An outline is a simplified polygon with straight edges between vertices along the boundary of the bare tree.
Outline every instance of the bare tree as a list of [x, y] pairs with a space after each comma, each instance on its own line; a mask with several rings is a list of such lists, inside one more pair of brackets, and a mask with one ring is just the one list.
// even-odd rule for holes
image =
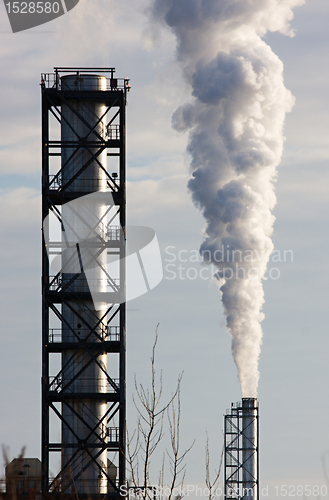
[[215, 470], [215, 477], [212, 481], [210, 478], [210, 461], [209, 440], [208, 433], [206, 433], [207, 437], [206, 441], [205, 454], [206, 474], [205, 481], [208, 492], [208, 500], [212, 500], [214, 496], [214, 490], [215, 492], [218, 486], [218, 482], [220, 475], [222, 467], [223, 458], [224, 454], [224, 446], [223, 446], [221, 455], [220, 462], [218, 469]]
[[[176, 389], [167, 403], [162, 402], [163, 391], [162, 374], [161, 369], [158, 381], [156, 376], [155, 359], [156, 348], [158, 340], [158, 325], [157, 325], [151, 358], [151, 389], [146, 389], [142, 384], [138, 384], [135, 375], [135, 389], [136, 395], [133, 399], [137, 414], [137, 422], [136, 429], [131, 437], [127, 436], [127, 460], [132, 486], [138, 492], [138, 496], [144, 500], [154, 497], [156, 487], [150, 483], [150, 468], [151, 458], [164, 436], [164, 416], [167, 411], [167, 414], [171, 445], [171, 452], [165, 451], [159, 481], [160, 488], [164, 486], [165, 455], [169, 458], [169, 466], [171, 477], [168, 500], [172, 500], [174, 490], [178, 483], [183, 484], [179, 479], [184, 474], [185, 468], [183, 462], [185, 457], [192, 445], [183, 453], [179, 455], [180, 413], [180, 386], [183, 374], [179, 374]], [[177, 408], [173, 405], [177, 399]]]
[[173, 496], [176, 498], [181, 495], [175, 495], [175, 490], [182, 491], [185, 477], [186, 465], [184, 461], [187, 454], [191, 449], [195, 442], [195, 439], [193, 442], [181, 455], [179, 450], [180, 446], [180, 416], [181, 412], [180, 391], [180, 386], [178, 386], [177, 397], [177, 408], [175, 407], [174, 400], [167, 410], [168, 421], [169, 425], [171, 444], [171, 453], [167, 451], [167, 455], [169, 459], [169, 464], [171, 476], [170, 492], [169, 490], [168, 500], [171, 500]]

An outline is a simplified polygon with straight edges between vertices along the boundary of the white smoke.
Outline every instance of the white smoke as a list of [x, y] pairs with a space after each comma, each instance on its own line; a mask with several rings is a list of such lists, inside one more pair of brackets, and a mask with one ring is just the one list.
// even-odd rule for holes
[[243, 397], [256, 397], [259, 377], [258, 364], [262, 335], [261, 322], [264, 317], [262, 310], [264, 296], [262, 284], [273, 245], [271, 239], [274, 217], [271, 212], [276, 202], [273, 183], [276, 177], [276, 168], [280, 161], [284, 143], [283, 128], [286, 113], [292, 109], [295, 100], [283, 83], [283, 64], [262, 39], [267, 31], [277, 31], [293, 37], [289, 22], [293, 17], [292, 8], [303, 4], [305, 0], [152, 0], [151, 15], [153, 19], [170, 27], [177, 39], [177, 60], [181, 63], [186, 81], [190, 85], [193, 100], [177, 109], [173, 116], [173, 126], [179, 131], [189, 130], [188, 151], [191, 155], [192, 176], [188, 184], [194, 202], [201, 210], [206, 220], [205, 237], [200, 249], [205, 261], [216, 265], [228, 329], [232, 336], [232, 352], [237, 367]]

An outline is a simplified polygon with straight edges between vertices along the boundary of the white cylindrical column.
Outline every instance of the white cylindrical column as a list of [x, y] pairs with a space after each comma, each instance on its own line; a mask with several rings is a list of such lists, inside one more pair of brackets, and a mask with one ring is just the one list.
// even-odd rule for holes
[[[100, 343], [106, 332], [106, 303], [98, 302], [96, 308], [91, 298], [80, 300], [79, 293], [89, 291], [88, 283], [84, 272], [70, 284], [82, 261], [77, 258], [76, 241], [88, 243], [91, 255], [97, 255], [97, 234], [101, 233], [106, 220], [97, 227], [97, 223], [105, 213], [106, 207], [99, 201], [79, 205], [78, 199], [62, 207], [63, 227], [63, 248], [69, 243], [71, 250], [63, 252], [62, 261], [63, 277], [63, 289], [77, 294], [77, 298], [72, 298], [62, 306], [62, 339], [64, 343], [81, 343], [81, 349], [77, 348], [65, 350], [62, 355], [62, 386], [67, 399], [67, 392], [80, 397], [69, 399], [62, 403], [62, 413], [64, 420], [62, 424], [62, 469], [66, 469], [67, 480], [62, 477], [63, 493], [92, 494], [107, 493], [107, 480], [101, 470], [107, 471], [107, 451], [102, 451], [99, 455], [99, 446], [93, 448], [92, 444], [100, 445], [100, 440], [93, 432], [106, 441], [106, 419], [107, 403], [91, 395], [108, 392], [106, 375], [107, 355], [98, 351], [83, 348], [83, 343], [90, 342]], [[86, 148], [84, 141], [98, 142], [97, 133], [104, 139], [106, 134], [106, 122], [102, 117], [107, 107], [98, 101], [84, 100], [83, 93], [79, 97], [79, 91], [98, 90], [106, 90], [107, 79], [103, 76], [77, 74], [61, 77], [61, 90], [75, 91], [77, 97], [67, 98], [67, 104], [62, 103], [61, 140], [63, 145], [61, 154], [62, 170], [62, 186], [67, 185], [66, 192], [71, 191], [80, 195], [106, 190], [106, 177], [102, 167], [106, 170], [106, 150], [97, 156], [97, 160], [91, 157], [99, 148], [92, 147]], [[94, 291], [106, 292], [106, 280], [100, 265], [94, 264], [88, 271], [88, 281], [93, 280]], [[106, 251], [96, 258], [100, 264], [106, 266]], [[77, 448], [78, 440], [83, 440], [89, 452]], [[91, 458], [89, 453], [95, 456], [100, 468], [94, 463], [88, 466]], [[72, 481], [72, 477], [76, 477], [74, 486], [64, 487]], [[90, 230], [90, 226], [95, 226], [96, 233]], [[90, 130], [97, 124], [94, 132]], [[79, 141], [80, 147], [75, 146]]]
[[242, 462], [243, 466], [242, 471], [242, 486], [243, 488], [242, 497], [247, 500], [248, 499], [252, 500], [257, 499], [257, 484], [258, 466], [257, 461], [258, 445], [257, 441], [258, 437], [257, 428], [257, 406], [256, 408], [257, 400], [254, 398], [242, 398]]

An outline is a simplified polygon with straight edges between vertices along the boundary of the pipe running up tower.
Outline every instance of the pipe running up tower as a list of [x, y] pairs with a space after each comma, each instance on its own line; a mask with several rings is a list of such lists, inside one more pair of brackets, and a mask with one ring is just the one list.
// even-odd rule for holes
[[259, 500], [259, 464], [258, 451], [259, 429], [258, 403], [256, 398], [242, 398], [242, 403], [240, 402], [231, 405], [231, 410], [227, 410], [224, 420], [224, 444], [225, 448], [224, 465], [225, 470], [224, 483], [225, 500]]
[[[120, 497], [120, 486], [125, 484], [125, 265], [125, 109], [129, 80], [114, 78], [114, 68], [55, 68], [54, 73], [42, 75], [42, 143], [43, 165], [42, 179], [43, 211], [43, 362], [42, 385], [42, 479], [43, 498], [52, 494], [78, 494], [80, 498]], [[60, 469], [53, 478], [50, 471], [58, 465], [59, 459], [51, 461], [53, 454], [60, 455]], [[116, 261], [117, 265], [108, 270], [108, 261]]]

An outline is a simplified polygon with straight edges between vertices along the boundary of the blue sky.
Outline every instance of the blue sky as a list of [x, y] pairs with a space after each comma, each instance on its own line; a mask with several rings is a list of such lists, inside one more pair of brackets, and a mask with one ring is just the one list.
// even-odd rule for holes
[[[13, 457], [24, 444], [27, 456], [40, 456], [41, 374], [41, 206], [40, 201], [41, 153], [40, 72], [51, 72], [54, 66], [115, 66], [119, 77], [130, 77], [132, 88], [127, 105], [127, 125], [128, 219], [130, 224], [151, 226], [157, 231], [165, 266], [169, 263], [167, 247], [178, 256], [179, 250], [196, 251], [202, 240], [203, 218], [193, 204], [187, 191], [189, 157], [185, 152], [188, 137], [171, 129], [171, 114], [186, 98], [187, 89], [175, 60], [175, 39], [163, 29], [155, 41], [151, 39], [144, 10], [147, 1], [109, 0], [81, 0], [68, 15], [33, 30], [12, 35], [3, 3], [0, 7], [0, 104], [0, 230], [1, 234], [0, 333], [0, 442], [9, 445]], [[324, 485], [325, 480], [321, 466], [321, 456], [329, 450], [327, 378], [328, 374], [328, 284], [329, 280], [328, 247], [329, 172], [328, 163], [329, 93], [328, 36], [329, 4], [323, 0], [308, 0], [305, 5], [296, 9], [292, 24], [297, 36], [290, 38], [277, 33], [268, 35], [265, 39], [283, 62], [285, 84], [296, 98], [295, 108], [286, 118], [284, 154], [278, 171], [273, 242], [278, 251], [292, 250], [293, 261], [269, 263], [280, 270], [280, 278], [264, 282], [265, 298], [259, 391], [261, 436], [261, 485], [269, 485], [271, 498], [275, 498], [275, 485]], [[204, 484], [204, 441], [208, 430], [214, 469], [220, 453], [224, 413], [231, 403], [240, 400], [240, 390], [216, 282], [200, 279], [198, 264], [187, 262], [180, 265], [197, 269], [198, 279], [171, 279], [166, 266], [162, 283], [150, 293], [129, 303], [127, 333], [127, 373], [129, 426], [135, 425], [131, 399], [134, 372], [141, 381], [148, 381], [150, 353], [156, 326], [160, 322], [159, 333], [158, 367], [163, 369], [165, 393], [170, 394], [179, 373], [184, 370], [182, 386], [182, 448], [196, 438], [196, 442], [187, 459], [187, 482]], [[154, 474], [157, 478], [157, 465], [154, 461]]]

